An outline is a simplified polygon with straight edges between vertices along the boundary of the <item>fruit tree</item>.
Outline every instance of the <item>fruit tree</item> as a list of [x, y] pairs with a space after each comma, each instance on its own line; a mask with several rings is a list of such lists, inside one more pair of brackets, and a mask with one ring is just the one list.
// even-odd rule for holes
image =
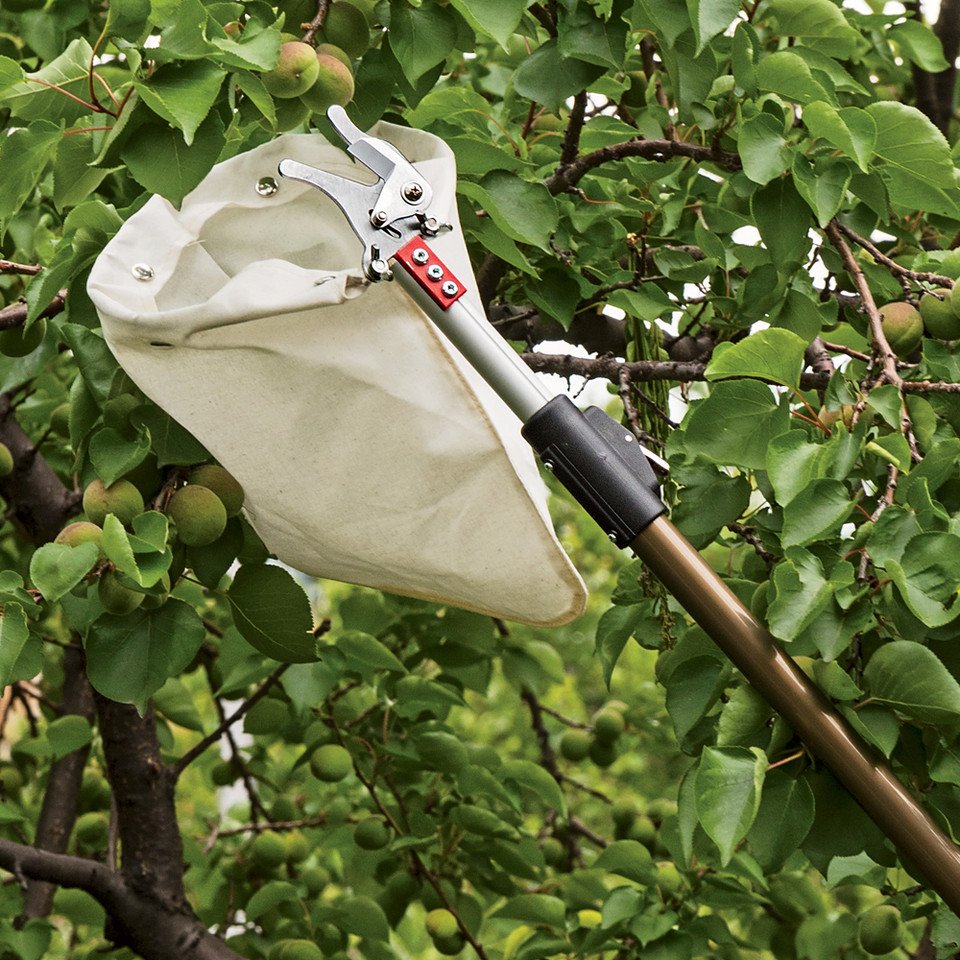
[[960, 0], [379, 0], [0, 0], [0, 652], [0, 957], [175, 960], [606, 957], [618, 960], [946, 958], [960, 950], [960, 922], [663, 589], [557, 495], [557, 529], [594, 592], [586, 615], [568, 627], [542, 631], [343, 584], [308, 582], [274, 563], [244, 514], [242, 488], [187, 430], [144, 396], [108, 351], [84, 283], [103, 245], [152, 194], [177, 205], [215, 165], [287, 131], [323, 135], [336, 103], [363, 129], [383, 118], [442, 136], [457, 156], [459, 213], [489, 317], [534, 370], [605, 385], [610, 411], [672, 466], [663, 488], [673, 519], [950, 835], [960, 835], [960, 125], [956, 115]]

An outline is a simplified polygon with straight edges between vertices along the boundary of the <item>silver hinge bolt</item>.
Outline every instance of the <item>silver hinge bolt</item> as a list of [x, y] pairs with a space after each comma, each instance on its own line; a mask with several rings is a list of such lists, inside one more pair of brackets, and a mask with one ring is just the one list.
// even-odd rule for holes
[[442, 279], [444, 272], [442, 268], [437, 264], [431, 264], [426, 271], [428, 278], [433, 281], [438, 281]]
[[404, 198], [407, 202], [414, 203], [418, 202], [423, 196], [423, 189], [420, 183], [414, 182], [410, 182], [403, 186], [402, 193]]
[[459, 288], [453, 281], [447, 280], [441, 285], [441, 290], [444, 295], [448, 297], [454, 297], [458, 292]]
[[426, 264], [429, 259], [429, 252], [424, 248], [415, 248], [411, 255], [413, 262], [420, 265]]

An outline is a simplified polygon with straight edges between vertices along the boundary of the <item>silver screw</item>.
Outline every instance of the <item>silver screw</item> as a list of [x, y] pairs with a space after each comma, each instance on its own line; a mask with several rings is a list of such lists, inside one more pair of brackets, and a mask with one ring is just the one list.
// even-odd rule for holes
[[444, 271], [438, 264], [432, 264], [427, 267], [426, 273], [429, 279], [434, 281], [438, 281], [443, 277]]
[[255, 189], [258, 194], [263, 197], [270, 197], [278, 192], [279, 186], [276, 180], [272, 177], [261, 177], [256, 184]]
[[443, 294], [448, 297], [452, 297], [456, 295], [459, 288], [453, 281], [447, 280], [442, 285], [441, 289]]
[[424, 248], [416, 248], [412, 253], [411, 257], [414, 262], [421, 265], [426, 264], [429, 259], [429, 252]]
[[634, 440], [633, 436], [629, 434], [625, 434], [624, 437], [624, 441], [627, 442], [633, 442]]
[[546, 470], [552, 472], [554, 469], [554, 463], [549, 460], [544, 460], [543, 465]]
[[423, 188], [418, 182], [410, 182], [403, 186], [402, 192], [404, 199], [411, 203], [416, 203], [423, 197]]
[[142, 282], [148, 282], [154, 279], [155, 275], [155, 271], [150, 265], [143, 263], [137, 263], [131, 268], [131, 272], [134, 278]]
[[616, 533], [610, 532], [612, 533], [608, 533], [608, 539], [615, 544], [618, 542], [618, 537]]
[[387, 212], [380, 210], [382, 211], [376, 211], [372, 216], [372, 220], [375, 225], [381, 226], [387, 222], [388, 216]]

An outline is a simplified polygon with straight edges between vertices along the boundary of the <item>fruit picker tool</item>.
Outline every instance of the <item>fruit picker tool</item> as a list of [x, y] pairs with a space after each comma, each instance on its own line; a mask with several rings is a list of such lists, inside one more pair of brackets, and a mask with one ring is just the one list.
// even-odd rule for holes
[[650, 462], [666, 466], [614, 420], [594, 406], [582, 412], [564, 395], [553, 396], [485, 319], [464, 302], [465, 285], [435, 254], [429, 242], [447, 227], [431, 216], [432, 185], [392, 144], [358, 130], [340, 106], [332, 106], [327, 115], [350, 155], [376, 175], [376, 183], [361, 183], [288, 159], [279, 162], [279, 174], [317, 187], [339, 207], [362, 244], [362, 267], [370, 282], [395, 280], [516, 414], [523, 435], [549, 469], [620, 548], [633, 550], [765, 699], [789, 724], [813, 754], [819, 758], [955, 912], [960, 913], [960, 850], [933, 821], [889, 767], [857, 733], [665, 516], [657, 479]]

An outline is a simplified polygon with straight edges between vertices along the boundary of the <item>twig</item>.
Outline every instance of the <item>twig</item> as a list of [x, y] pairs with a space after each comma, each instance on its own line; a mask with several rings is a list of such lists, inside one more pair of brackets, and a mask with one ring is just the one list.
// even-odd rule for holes
[[8, 274], [35, 275], [41, 272], [43, 268], [40, 264], [23, 264], [3, 259], [0, 259], [0, 274]]
[[941, 287], [953, 288], [955, 281], [949, 277], [925, 271], [913, 271], [903, 266], [885, 254], [871, 241], [861, 236], [840, 221], [836, 221], [840, 229], [845, 235], [872, 255], [876, 261], [883, 265], [894, 274], [914, 280], [931, 283]]
[[315, 15], [308, 24], [305, 32], [302, 38], [304, 42], [312, 43], [316, 34], [322, 27], [328, 12], [331, 0], [317, 0], [317, 7]]

